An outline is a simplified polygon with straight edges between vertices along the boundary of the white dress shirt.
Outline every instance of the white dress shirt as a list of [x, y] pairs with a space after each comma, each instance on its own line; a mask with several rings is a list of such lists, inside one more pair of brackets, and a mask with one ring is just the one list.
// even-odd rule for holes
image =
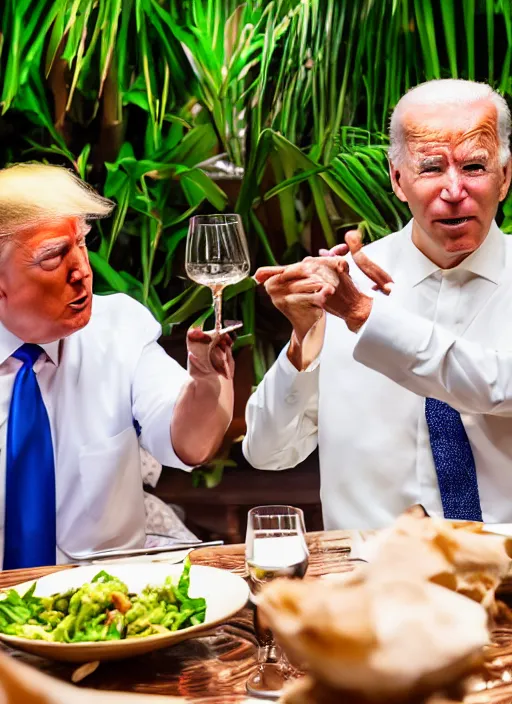
[[[363, 364], [384, 374], [399, 384], [420, 395], [438, 398], [465, 414], [482, 414], [512, 417], [512, 348], [490, 349], [484, 336], [479, 343], [458, 337], [443, 327], [403, 309], [391, 300], [379, 297], [374, 300], [373, 308], [354, 351], [354, 358]], [[512, 280], [508, 286], [508, 296], [512, 297]]]
[[[439, 377], [432, 373], [414, 372], [415, 347], [427, 350], [433, 324], [441, 326], [452, 336], [501, 351], [512, 350], [512, 294], [512, 240], [503, 234], [494, 223], [481, 247], [454, 269], [442, 271], [416, 248], [411, 239], [412, 221], [402, 230], [364, 248], [369, 257], [389, 273], [395, 282], [389, 301], [423, 319], [418, 325], [423, 330], [412, 339], [406, 336], [395, 346], [402, 350], [403, 374], [388, 344], [403, 322], [398, 320], [382, 345], [375, 341], [384, 335], [392, 311], [379, 301], [360, 336], [352, 334], [341, 319], [327, 315], [324, 345], [319, 359], [304, 372], [297, 372], [283, 351], [248, 403], [247, 416], [248, 431], [244, 443], [245, 456], [256, 468], [277, 470], [292, 467], [306, 458], [318, 444], [319, 450], [323, 512], [325, 528], [374, 528], [386, 525], [411, 504], [421, 503], [431, 515], [444, 515], [424, 412], [425, 395], [439, 396]], [[492, 413], [462, 416], [475, 458], [483, 516], [486, 522], [512, 522], [512, 419]], [[374, 294], [371, 282], [352, 263], [350, 271], [362, 291], [378, 299], [383, 294]], [[391, 377], [387, 378], [367, 366], [373, 366]], [[421, 357], [428, 370], [428, 353]], [[466, 400], [472, 392], [466, 387]], [[386, 359], [378, 363], [379, 355]]]
[[[60, 341], [41, 346], [47, 354], [41, 354], [34, 368], [50, 420], [55, 460], [57, 518], [57, 562], [72, 561], [87, 553], [112, 547], [127, 548], [143, 547], [145, 540], [145, 512], [139, 441], [134, 425], [135, 419], [141, 427], [140, 444], [162, 464], [189, 470], [174, 453], [170, 435], [170, 425], [174, 404], [189, 374], [157, 344], [162, 329], [145, 307], [122, 293], [108, 296], [94, 296], [91, 320], [83, 329]], [[0, 324], [0, 560], [3, 556], [4, 517], [5, 513], [6, 430], [13, 382], [22, 363], [10, 355], [24, 343]]]

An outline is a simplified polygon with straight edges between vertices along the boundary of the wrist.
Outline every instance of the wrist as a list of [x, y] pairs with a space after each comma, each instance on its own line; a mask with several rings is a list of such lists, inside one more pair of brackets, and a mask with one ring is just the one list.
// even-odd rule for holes
[[295, 329], [293, 330], [287, 353], [288, 358], [295, 368], [301, 372], [308, 368], [311, 364], [319, 355], [323, 346], [323, 342], [325, 330], [325, 315], [323, 315], [309, 328], [304, 337], [300, 337]]
[[373, 304], [373, 300], [371, 297], [361, 294], [359, 302], [350, 312], [346, 317], [345, 320], [347, 326], [351, 332], [357, 333], [367, 320], [371, 312]]
[[290, 361], [293, 365], [298, 371], [302, 371], [302, 339], [299, 335], [298, 336], [294, 328], [292, 332], [287, 352], [287, 356]]

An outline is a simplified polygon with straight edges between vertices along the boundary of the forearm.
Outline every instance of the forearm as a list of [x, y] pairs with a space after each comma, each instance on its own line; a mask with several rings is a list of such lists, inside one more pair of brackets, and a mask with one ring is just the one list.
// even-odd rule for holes
[[184, 387], [176, 403], [171, 423], [171, 433], [172, 443], [175, 452], [182, 462], [191, 465], [200, 465], [209, 461], [219, 449], [233, 416], [234, 394], [233, 381], [216, 374], [209, 377], [204, 377], [199, 379], [191, 378]]
[[299, 373], [293, 368], [283, 352], [278, 360], [269, 371], [249, 401], [246, 410], [247, 431], [243, 444], [243, 451], [246, 458], [255, 468], [277, 470], [293, 467], [308, 456], [317, 446], [318, 382], [319, 368]]
[[392, 301], [379, 300], [374, 307], [367, 324], [354, 350], [354, 359], [382, 373], [398, 383], [419, 395], [437, 398], [448, 403], [461, 412], [512, 416], [512, 352], [493, 350], [457, 337], [445, 329], [394, 305]]
[[312, 327], [303, 334], [294, 328], [287, 351], [287, 357], [293, 365], [298, 371], [303, 371], [309, 367], [319, 356], [322, 350], [325, 333], [325, 313]]

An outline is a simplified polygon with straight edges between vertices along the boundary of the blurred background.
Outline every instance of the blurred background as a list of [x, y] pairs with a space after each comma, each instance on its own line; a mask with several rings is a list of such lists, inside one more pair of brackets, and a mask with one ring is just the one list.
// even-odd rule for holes
[[[188, 280], [184, 272], [184, 247], [189, 218], [196, 213], [234, 212], [241, 213], [251, 249], [252, 271], [259, 265], [292, 262], [342, 240], [345, 230], [359, 225], [368, 241], [400, 229], [409, 218], [408, 208], [392, 194], [387, 172], [386, 131], [391, 110], [406, 89], [428, 79], [454, 77], [484, 81], [511, 97], [512, 7], [510, 0], [190, 0], [2, 0], [0, 46], [0, 165], [38, 159], [67, 166], [117, 204], [113, 218], [94, 226], [89, 241], [96, 293], [126, 292], [148, 307], [163, 327], [162, 346], [185, 364], [184, 334], [189, 325], [211, 321], [211, 291]], [[219, 537], [234, 543], [243, 538], [246, 510], [255, 504], [286, 503], [304, 507], [309, 531], [321, 528], [317, 461], [313, 455], [298, 469], [278, 473], [258, 472], [247, 467], [240, 453], [245, 401], [288, 338], [290, 329], [250, 278], [225, 290], [225, 318], [242, 319], [245, 325], [235, 343], [237, 364], [235, 418], [217, 459], [191, 475], [167, 469], [154, 493], [185, 508], [188, 525], [202, 537]], [[512, 232], [512, 200], [508, 198], [499, 212], [499, 223], [505, 232]]]

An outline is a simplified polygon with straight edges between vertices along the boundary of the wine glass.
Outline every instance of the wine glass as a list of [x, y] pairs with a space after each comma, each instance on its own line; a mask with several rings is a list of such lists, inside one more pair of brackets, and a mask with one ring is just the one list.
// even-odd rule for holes
[[[307, 570], [309, 554], [305, 539], [304, 515], [301, 509], [280, 505], [254, 507], [249, 511], [246, 538], [246, 563], [252, 595], [257, 593], [263, 584], [279, 577], [302, 578]], [[271, 631], [260, 624], [256, 607], [254, 619], [255, 628], [258, 641], [258, 667], [247, 683], [247, 690], [252, 697], [278, 698], [282, 690], [285, 681], [292, 676], [293, 671], [287, 659], [275, 641]]]
[[208, 286], [212, 290], [215, 318], [215, 333], [220, 334], [232, 331], [242, 326], [242, 322], [223, 329], [222, 314], [222, 291], [227, 285], [237, 283], [248, 276], [250, 265], [249, 251], [241, 219], [237, 214], [194, 215], [190, 220], [186, 246], [186, 271], [189, 278], [197, 283]]

